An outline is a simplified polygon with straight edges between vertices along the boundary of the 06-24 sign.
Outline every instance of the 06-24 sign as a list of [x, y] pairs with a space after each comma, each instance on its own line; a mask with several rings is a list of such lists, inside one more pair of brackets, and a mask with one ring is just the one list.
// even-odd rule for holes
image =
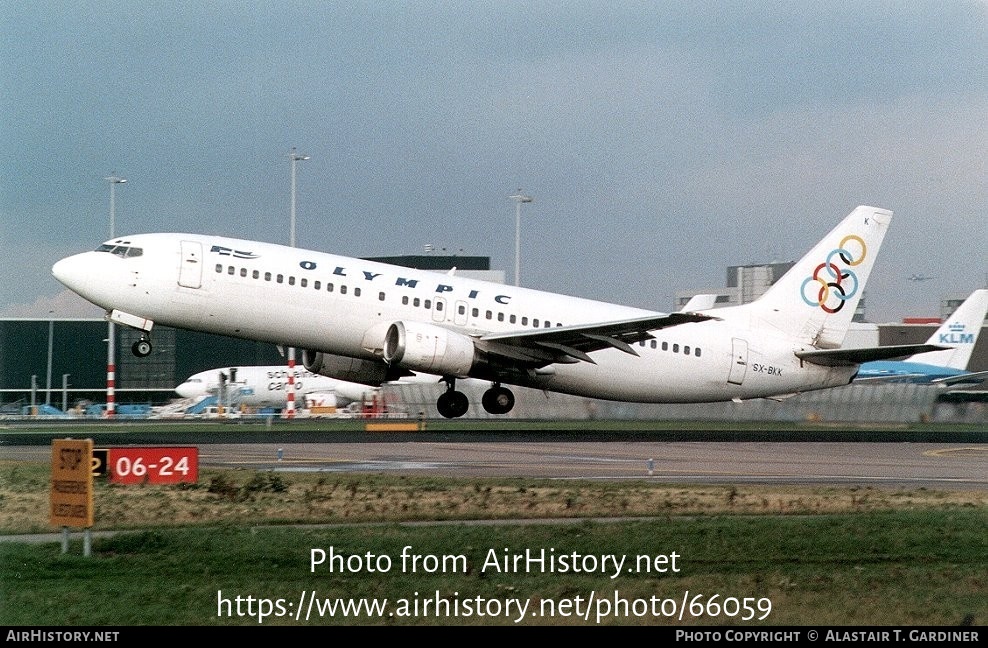
[[107, 459], [110, 483], [127, 484], [151, 483], [158, 484], [193, 483], [198, 482], [198, 447], [130, 447], [126, 448], [109, 448]]

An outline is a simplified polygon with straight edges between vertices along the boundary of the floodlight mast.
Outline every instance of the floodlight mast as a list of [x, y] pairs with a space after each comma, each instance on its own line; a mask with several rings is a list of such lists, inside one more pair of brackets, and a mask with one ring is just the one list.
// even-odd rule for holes
[[531, 203], [535, 199], [522, 193], [521, 189], [518, 189], [516, 193], [508, 197], [516, 202], [516, 207], [515, 214], [516, 218], [515, 237], [515, 264], [514, 273], [516, 286], [520, 286], [520, 235], [521, 205], [524, 203]]
[[[309, 156], [297, 153], [294, 146], [289, 154], [291, 166], [290, 224], [289, 243], [292, 248], [296, 247], [296, 190], [297, 162], [309, 160]], [[287, 348], [288, 376], [287, 399], [285, 416], [291, 420], [295, 415], [295, 399], [296, 393], [295, 370], [295, 347]]]
[[[112, 419], [115, 415], [115, 324], [109, 320], [108, 327], [107, 379], [106, 416]], [[115, 187], [119, 184], [125, 184], [127, 180], [114, 174], [104, 179], [110, 183], [110, 217], [109, 232], [111, 241], [115, 236]]]

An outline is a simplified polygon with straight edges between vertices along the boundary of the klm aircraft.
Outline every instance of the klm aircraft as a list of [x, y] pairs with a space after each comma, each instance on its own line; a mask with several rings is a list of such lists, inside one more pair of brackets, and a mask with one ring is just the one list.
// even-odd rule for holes
[[978, 383], [988, 379], [988, 371], [969, 372], [967, 368], [979, 335], [985, 323], [985, 318], [988, 311], [988, 289], [980, 289], [973, 292], [945, 323], [929, 338], [928, 343], [951, 348], [917, 354], [900, 361], [877, 361], [863, 363], [854, 382], [899, 382], [945, 384], [968, 383]]

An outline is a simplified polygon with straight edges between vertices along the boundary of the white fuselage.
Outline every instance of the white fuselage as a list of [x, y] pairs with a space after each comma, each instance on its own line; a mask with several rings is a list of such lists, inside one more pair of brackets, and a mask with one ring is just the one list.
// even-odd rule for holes
[[[241, 366], [233, 368], [219, 368], [196, 373], [175, 388], [176, 393], [185, 398], [198, 398], [211, 395], [219, 395], [221, 384], [220, 374], [226, 375], [222, 382], [225, 387], [227, 401], [251, 407], [267, 407], [284, 408], [289, 400], [289, 392], [293, 390], [295, 400], [301, 405], [305, 396], [312, 394], [330, 395], [337, 407], [364, 400], [376, 390], [366, 385], [339, 380], [310, 372], [299, 366], [291, 368], [279, 365], [265, 366]], [[289, 382], [289, 372], [293, 372], [294, 380]]]
[[[344, 356], [380, 361], [387, 327], [397, 321], [430, 323], [471, 336], [620, 320], [660, 314], [641, 309], [260, 242], [190, 234], [146, 234], [117, 239], [122, 252], [90, 251], [59, 261], [52, 270], [60, 281], [97, 305], [168, 326], [203, 331]], [[613, 348], [591, 352], [591, 362], [556, 363], [504, 382], [578, 395], [632, 402], [706, 402], [774, 396], [847, 384], [855, 372], [853, 367], [827, 367], [801, 362], [793, 352], [812, 348], [789, 332], [765, 326], [741, 306], [710, 311], [718, 320], [681, 324], [653, 332], [654, 339], [632, 345], [638, 356]]]

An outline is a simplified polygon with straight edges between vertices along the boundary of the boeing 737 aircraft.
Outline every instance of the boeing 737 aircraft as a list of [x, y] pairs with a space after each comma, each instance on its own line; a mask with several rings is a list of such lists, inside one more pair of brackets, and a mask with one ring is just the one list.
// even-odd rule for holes
[[988, 289], [979, 289], [972, 293], [928, 340], [928, 344], [948, 347], [943, 350], [917, 354], [900, 361], [880, 361], [863, 363], [854, 382], [900, 382], [946, 384], [967, 383], [978, 383], [988, 379], [988, 371], [969, 372], [967, 368], [979, 335], [985, 323], [985, 318], [988, 311]]
[[904, 357], [943, 346], [909, 345], [863, 349], [840, 348], [892, 218], [891, 210], [862, 206], [853, 210], [758, 300], [745, 305], [702, 311], [665, 313], [255, 241], [196, 234], [151, 233], [111, 239], [94, 250], [62, 259], [53, 266], [53, 275], [70, 289], [106, 310], [108, 320], [144, 332], [132, 350], [140, 357], [151, 353], [151, 331], [155, 324], [270, 342], [303, 350], [303, 366], [313, 373], [376, 386], [416, 371], [441, 377], [448, 387], [436, 402], [439, 413], [448, 418], [463, 416], [469, 408], [468, 396], [456, 389], [456, 380], [471, 377], [492, 382], [481, 403], [493, 415], [510, 412], [515, 399], [507, 384], [603, 399], [633, 402], [714, 402], [779, 396], [848, 384], [864, 361]]
[[[288, 376], [289, 368], [283, 365], [267, 366], [248, 366], [228, 367], [203, 371], [189, 377], [174, 390], [183, 398], [195, 398], [219, 394], [222, 374], [230, 401], [250, 407], [266, 407], [283, 408], [287, 406], [289, 385]], [[373, 393], [376, 388], [363, 384], [343, 381], [310, 372], [295, 366], [294, 390], [296, 398], [301, 401], [308, 394], [333, 394], [337, 407], [343, 407], [354, 402], [360, 402]]]

